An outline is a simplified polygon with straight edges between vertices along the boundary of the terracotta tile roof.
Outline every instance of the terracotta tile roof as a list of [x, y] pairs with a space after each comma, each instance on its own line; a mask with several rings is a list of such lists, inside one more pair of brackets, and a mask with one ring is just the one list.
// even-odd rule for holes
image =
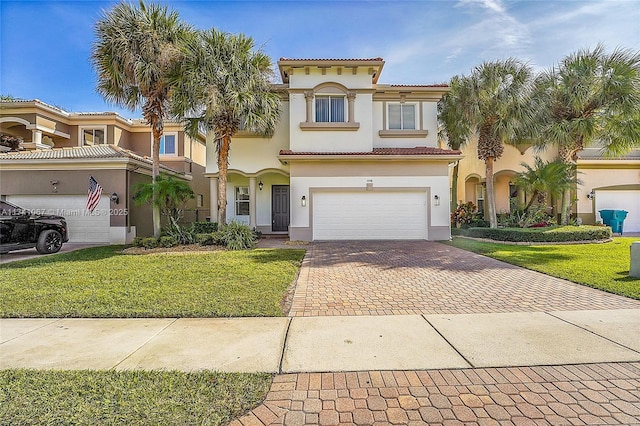
[[630, 151], [624, 155], [620, 156], [609, 156], [605, 155], [601, 149], [588, 148], [578, 153], [578, 159], [581, 160], [636, 160], [640, 159], [640, 149], [634, 149]]
[[[71, 147], [45, 149], [29, 150], [14, 152], [0, 153], [0, 161], [9, 160], [15, 161], [28, 160], [76, 160], [127, 158], [136, 160], [140, 162], [152, 165], [152, 159], [114, 145], [93, 145], [95, 146]], [[160, 164], [160, 168], [175, 173], [182, 174], [163, 164]]]
[[447, 88], [450, 86], [447, 84], [433, 84], [423, 85], [425, 84], [419, 85], [399, 84], [390, 84], [389, 87], [405, 87], [409, 88], [418, 87], [425, 87], [430, 88], [428, 87], [437, 88]]
[[384, 60], [380, 57], [374, 58], [290, 58], [282, 57], [278, 60], [283, 61], [369, 61], [376, 62]]
[[95, 146], [72, 147], [30, 150], [14, 152], [9, 152], [0, 154], [0, 160], [31, 160], [68, 159], [94, 159], [117, 158], [131, 158], [145, 162], [152, 162], [149, 158], [137, 154], [114, 145], [93, 145]]
[[289, 150], [281, 150], [279, 155], [318, 156], [333, 156], [337, 155], [352, 156], [362, 156], [369, 155], [373, 156], [386, 155], [392, 156], [396, 155], [400, 156], [413, 155], [460, 155], [462, 151], [456, 150], [447, 150], [431, 147], [416, 147], [414, 148], [374, 148], [373, 151], [367, 152], [296, 152]]

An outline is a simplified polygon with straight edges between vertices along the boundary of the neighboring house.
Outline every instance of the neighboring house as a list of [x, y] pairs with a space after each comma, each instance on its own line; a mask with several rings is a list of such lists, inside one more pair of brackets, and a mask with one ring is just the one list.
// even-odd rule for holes
[[[624, 232], [640, 232], [640, 150], [634, 150], [624, 157], [610, 158], [603, 156], [600, 148], [588, 148], [579, 153], [577, 163], [578, 177], [582, 182], [576, 189], [573, 207], [573, 212], [585, 224], [593, 224], [601, 219], [599, 211], [606, 209], [621, 209], [629, 212], [624, 224]], [[526, 196], [523, 191], [518, 191], [513, 183], [516, 174], [523, 171], [522, 161], [532, 166], [537, 155], [547, 162], [557, 158], [557, 150], [552, 148], [539, 152], [530, 146], [506, 146], [501, 158], [495, 162], [494, 167], [496, 202], [496, 212], [501, 213], [510, 212], [513, 205], [524, 202]], [[473, 138], [462, 150], [464, 157], [460, 162], [458, 184], [458, 202], [473, 201], [483, 212], [486, 196], [485, 163], [477, 158], [477, 138]]]
[[[282, 59], [277, 63], [283, 83], [273, 86], [282, 96], [282, 116], [274, 135], [269, 139], [241, 131], [232, 138], [227, 189], [227, 221], [242, 221], [265, 234], [288, 234], [291, 240], [384, 239], [409, 239], [446, 240], [450, 238], [449, 165], [461, 158], [460, 152], [438, 148], [436, 103], [449, 88], [445, 85], [391, 85], [378, 83], [384, 63], [382, 59]], [[210, 180], [210, 209], [214, 217], [218, 202], [218, 175], [214, 134], [207, 136], [207, 160], [206, 175]]]
[[[0, 102], [0, 133], [22, 137], [24, 150], [0, 154], [0, 194], [3, 198], [25, 208], [51, 212], [68, 218], [70, 242], [127, 243], [137, 236], [148, 236], [152, 234], [152, 219], [150, 206], [136, 206], [133, 200], [133, 188], [138, 182], [151, 182], [151, 167], [152, 138], [149, 126], [140, 120], [128, 120], [115, 113], [70, 113], [37, 100]], [[185, 135], [178, 122], [165, 123], [164, 135], [161, 144], [161, 171], [189, 181], [197, 197], [187, 205], [188, 220], [204, 220], [209, 216], [208, 183], [204, 177], [205, 151], [205, 138], [191, 139]], [[94, 177], [103, 188], [103, 194], [96, 210], [90, 215], [85, 211], [89, 176]]]

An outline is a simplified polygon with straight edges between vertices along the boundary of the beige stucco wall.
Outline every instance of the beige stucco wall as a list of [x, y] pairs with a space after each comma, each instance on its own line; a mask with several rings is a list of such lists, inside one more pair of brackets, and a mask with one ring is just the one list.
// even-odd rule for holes
[[[110, 194], [115, 192], [122, 196], [119, 206], [112, 205], [111, 208], [123, 209], [128, 207], [123, 202], [126, 198], [127, 191], [126, 186], [126, 170], [5, 170], [0, 173], [0, 194], [5, 195], [77, 195], [86, 196], [87, 192], [89, 177], [93, 176], [103, 188], [103, 194]], [[126, 215], [111, 215], [111, 226], [126, 226]], [[55, 187], [50, 182], [54, 180], [59, 181]], [[25, 174], [28, 174], [29, 178], [25, 180]]]
[[[514, 175], [525, 170], [521, 163], [523, 162], [533, 166], [536, 155], [547, 161], [551, 161], [557, 157], [557, 149], [551, 148], [543, 151], [539, 151], [532, 147], [527, 148], [523, 153], [516, 146], [506, 145], [502, 157], [494, 162], [496, 205], [497, 213], [509, 211], [509, 195], [508, 184]], [[477, 157], [477, 137], [473, 137], [461, 150], [464, 157], [459, 164], [459, 172], [457, 190], [458, 201], [471, 201], [476, 202], [475, 186], [477, 182], [474, 178], [478, 177], [482, 183], [485, 179], [486, 166], [484, 162]]]
[[595, 200], [590, 200], [587, 196], [590, 191], [616, 186], [635, 185], [640, 185], [640, 161], [612, 161], [602, 160], [601, 164], [585, 164], [582, 162], [578, 162], [578, 178], [582, 181], [582, 185], [579, 185], [576, 196], [578, 213], [584, 223], [593, 223], [596, 219], [596, 213], [594, 209], [595, 204]]
[[[277, 159], [280, 151], [289, 149], [289, 102], [282, 102], [282, 107], [281, 117], [271, 138], [258, 137], [241, 132], [232, 138], [229, 159], [229, 169], [239, 171], [248, 174], [253, 174], [266, 169], [279, 169], [287, 172], [288, 168]], [[210, 131], [207, 135], [206, 154], [206, 173], [218, 173], [217, 158], [214, 135]]]
[[388, 130], [388, 124], [385, 119], [386, 116], [385, 109], [388, 103], [399, 103], [400, 99], [396, 101], [374, 101], [372, 105], [372, 136], [374, 148], [395, 147], [401, 147], [412, 148], [417, 146], [438, 147], [437, 126], [437, 102], [433, 101], [408, 101], [406, 102], [416, 104], [417, 111], [416, 130], [425, 130], [428, 132], [426, 137], [380, 137], [379, 130]]

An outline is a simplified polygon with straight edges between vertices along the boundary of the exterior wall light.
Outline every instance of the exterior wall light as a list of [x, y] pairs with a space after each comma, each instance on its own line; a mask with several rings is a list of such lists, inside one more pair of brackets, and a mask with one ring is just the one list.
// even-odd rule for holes
[[434, 202], [435, 206], [439, 206], [440, 204], [440, 197], [437, 195], [435, 195], [434, 198]]
[[307, 202], [306, 198], [307, 197], [303, 195], [301, 198], [301, 205], [302, 207], [306, 207]]
[[591, 200], [595, 197], [595, 193], [594, 190], [590, 190], [592, 191], [588, 193], [587, 196], [588, 199]]
[[260, 180], [258, 184], [259, 190], [262, 191], [264, 186], [263, 182]]
[[59, 183], [59, 181], [54, 179], [55, 180], [50, 180], [50, 183], [52, 186], [53, 187], [52, 190], [53, 193], [58, 193], [57, 186]]
[[115, 192], [114, 192], [110, 195], [110, 199], [115, 205], [119, 204], [119, 197], [117, 193]]

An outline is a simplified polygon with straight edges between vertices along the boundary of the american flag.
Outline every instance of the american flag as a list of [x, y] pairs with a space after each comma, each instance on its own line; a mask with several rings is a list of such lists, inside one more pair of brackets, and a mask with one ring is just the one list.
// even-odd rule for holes
[[103, 190], [99, 183], [95, 180], [93, 176], [90, 176], [89, 181], [88, 197], [86, 206], [90, 213], [94, 211], [98, 204]]

